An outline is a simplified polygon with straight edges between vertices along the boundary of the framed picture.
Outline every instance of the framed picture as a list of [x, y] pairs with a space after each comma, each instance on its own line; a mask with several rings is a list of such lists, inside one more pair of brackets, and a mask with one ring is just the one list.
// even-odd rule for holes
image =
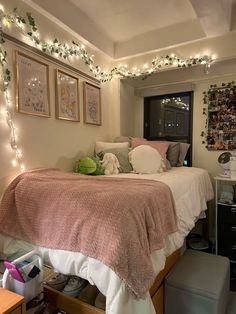
[[50, 116], [49, 89], [49, 68], [48, 64], [42, 62], [18, 51], [16, 51], [16, 108], [17, 112], [33, 115], [48, 117]]
[[64, 72], [60, 70], [56, 70], [56, 117], [59, 119], [74, 121], [80, 121], [79, 112], [79, 79], [76, 77]]
[[84, 122], [89, 124], [100, 125], [101, 125], [101, 92], [100, 87], [91, 84], [87, 82], [84, 82]]

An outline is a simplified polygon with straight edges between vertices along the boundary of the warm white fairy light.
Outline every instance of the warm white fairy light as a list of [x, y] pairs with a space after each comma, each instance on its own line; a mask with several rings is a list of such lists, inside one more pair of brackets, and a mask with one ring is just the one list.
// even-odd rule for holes
[[[27, 18], [21, 17], [15, 9], [11, 14], [4, 14], [2, 11], [1, 20], [7, 25], [13, 23], [15, 23], [28, 39], [40, 49], [44, 52], [64, 59], [70, 59], [75, 57], [79, 57], [83, 60], [90, 70], [100, 81], [104, 82], [110, 80], [118, 75], [125, 78], [134, 78], [138, 76], [142, 76], [145, 77], [156, 72], [165, 67], [187, 67], [198, 64], [205, 64], [205, 73], [209, 70], [209, 65], [212, 60], [210, 56], [205, 55], [201, 57], [197, 54], [194, 58], [182, 59], [179, 58], [173, 53], [164, 57], [156, 57], [151, 62], [151, 66], [145, 66], [142, 71], [135, 66], [131, 72], [126, 65], [120, 65], [112, 69], [108, 72], [103, 71], [100, 67], [94, 65], [94, 56], [87, 53], [84, 45], [78, 42], [72, 42], [72, 45], [67, 43], [60, 43], [58, 39], [51, 40], [47, 42], [40, 42], [38, 31], [33, 18], [30, 13], [27, 13]], [[123, 69], [127, 67], [127, 70]]]
[[13, 162], [11, 162], [13, 167], [16, 167], [17, 166], [17, 162], [14, 158], [14, 160], [11, 161]]
[[13, 151], [15, 155], [15, 159], [12, 160], [12, 166], [14, 167], [18, 166], [20, 170], [20, 171], [24, 171], [25, 167], [23, 163], [23, 153], [21, 148], [19, 148], [17, 140], [18, 140], [18, 138], [12, 117], [10, 107], [11, 109], [11, 103], [8, 90], [4, 90], [3, 92], [5, 97], [5, 107], [1, 112], [3, 116], [4, 114], [5, 120], [10, 130], [10, 137], [9, 142], [11, 150]]
[[[108, 71], [104, 71], [98, 66], [94, 64], [94, 55], [89, 55], [85, 48], [84, 44], [74, 41], [70, 44], [66, 43], [62, 43], [57, 39], [50, 40], [42, 42], [39, 35], [34, 19], [30, 13], [26, 13], [26, 17], [20, 15], [15, 8], [11, 13], [5, 13], [3, 6], [0, 5], [0, 47], [4, 42], [2, 28], [9, 28], [13, 23], [23, 35], [25, 40], [47, 54], [53, 55], [58, 58], [70, 60], [74, 58], [80, 58], [99, 81], [105, 82], [110, 80], [115, 77], [132, 78], [140, 77], [145, 78], [153, 74], [166, 67], [187, 67], [199, 64], [204, 64], [206, 75], [209, 71], [211, 61], [212, 62], [213, 58], [207, 55], [201, 56], [197, 55], [193, 58], [183, 59], [179, 58], [173, 53], [164, 57], [156, 57], [148, 64], [147, 62], [140, 70], [137, 66], [133, 67], [132, 71], [128, 69], [128, 65], [126, 64], [115, 67]], [[10, 145], [15, 154], [15, 160], [21, 171], [24, 171], [25, 167], [22, 161], [22, 151], [18, 148], [16, 129], [13, 123], [10, 110], [11, 104], [8, 93], [8, 88], [11, 77], [10, 76], [10, 72], [6, 67], [6, 51], [0, 48], [0, 64], [2, 67], [2, 72], [3, 84], [0, 88], [4, 93], [6, 101], [6, 107], [5, 112], [1, 115], [5, 117], [6, 122], [10, 129]]]

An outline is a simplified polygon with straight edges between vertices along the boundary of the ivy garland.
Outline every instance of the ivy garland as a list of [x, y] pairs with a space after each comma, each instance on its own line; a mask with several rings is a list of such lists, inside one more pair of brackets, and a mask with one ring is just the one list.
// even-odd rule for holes
[[[94, 64], [93, 55], [89, 55], [81, 43], [74, 41], [69, 45], [65, 43], [61, 43], [56, 37], [51, 43], [43, 42], [39, 39], [38, 29], [34, 19], [29, 11], [26, 13], [26, 17], [21, 16], [15, 7], [12, 13], [5, 14], [3, 10], [0, 10], [1, 32], [0, 36], [1, 56], [1, 60], [5, 63], [7, 54], [6, 51], [2, 50], [2, 45], [4, 42], [2, 27], [8, 27], [13, 24], [17, 26], [24, 35], [28, 37], [35, 46], [42, 51], [48, 54], [56, 56], [63, 59], [68, 59], [73, 56], [77, 56], [81, 58], [93, 74], [97, 78], [102, 82], [110, 81], [115, 76], [126, 78], [134, 78], [141, 77], [144, 79], [156, 72], [162, 68], [171, 66], [178, 67], [188, 67], [199, 64], [204, 64], [206, 74], [208, 71], [212, 61], [212, 57], [205, 55], [201, 57], [191, 57], [186, 59], [182, 59], [173, 54], [162, 57], [155, 57], [151, 62], [151, 66], [142, 71], [138, 70], [133, 72], [127, 69], [127, 66], [122, 65], [118, 67], [114, 67], [108, 72], [103, 71], [100, 66]], [[6, 81], [10, 80], [10, 73], [8, 69], [6, 73]]]
[[236, 89], [236, 86], [234, 81], [233, 81], [226, 83], [222, 83], [221, 86], [217, 86], [217, 84], [212, 84], [208, 90], [203, 92], [203, 109], [202, 113], [205, 117], [205, 124], [204, 131], [201, 132], [200, 136], [203, 137], [202, 144], [204, 144], [207, 149], [211, 149], [209, 147], [211, 138], [210, 131], [208, 127], [209, 113], [213, 108], [212, 105], [212, 96], [217, 93], [220, 94], [222, 90], [229, 89]]
[[13, 166], [18, 166], [21, 171], [25, 171], [25, 167], [23, 163], [22, 151], [19, 147], [16, 134], [16, 129], [13, 122], [11, 110], [11, 103], [8, 91], [8, 87], [11, 80], [11, 73], [7, 66], [7, 54], [3, 44], [5, 43], [3, 31], [13, 25], [18, 28], [23, 35], [30, 40], [33, 46], [45, 53], [68, 61], [73, 56], [79, 57], [85, 64], [97, 79], [101, 82], [105, 82], [110, 81], [113, 77], [118, 76], [122, 78], [135, 78], [140, 77], [144, 79], [161, 69], [167, 67], [189, 67], [194, 65], [203, 64], [205, 67], [205, 73], [208, 73], [212, 60], [212, 56], [205, 55], [201, 57], [191, 57], [187, 59], [182, 59], [173, 54], [162, 57], [156, 57], [151, 61], [151, 65], [144, 66], [145, 71], [139, 69], [132, 72], [128, 69], [126, 65], [122, 65], [118, 67], [114, 67], [108, 72], [103, 71], [100, 66], [94, 64], [93, 56], [88, 54], [85, 48], [80, 42], [72, 41], [70, 45], [66, 43], [62, 43], [56, 38], [50, 43], [42, 41], [40, 39], [37, 26], [35, 20], [30, 12], [28, 12], [23, 16], [19, 14], [17, 8], [13, 9], [13, 11], [9, 13], [5, 13], [1, 7], [0, 10], [0, 56], [1, 76], [0, 91], [5, 95], [5, 107], [2, 111], [10, 130], [10, 145], [15, 154], [15, 158], [12, 162]]

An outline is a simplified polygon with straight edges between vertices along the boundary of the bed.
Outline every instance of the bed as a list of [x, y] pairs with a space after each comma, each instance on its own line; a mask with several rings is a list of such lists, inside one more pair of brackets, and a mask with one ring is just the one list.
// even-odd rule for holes
[[[153, 314], [158, 307], [153, 305], [161, 292], [160, 285], [157, 279], [156, 286], [158, 293], [155, 297], [155, 284], [152, 276], [144, 284], [145, 288], [141, 286], [136, 272], [131, 283], [123, 277], [119, 271], [119, 264], [114, 267], [109, 265], [101, 259], [92, 257], [92, 254], [85, 254], [83, 250], [79, 252], [72, 249], [69, 250], [56, 247], [45, 246], [40, 243], [27, 239], [29, 235], [25, 235], [22, 240], [14, 233], [17, 228], [13, 228], [2, 223], [7, 212], [5, 207], [1, 206], [0, 216], [1, 222], [0, 251], [7, 253], [23, 249], [28, 250], [36, 247], [42, 255], [45, 262], [51, 265], [58, 271], [65, 274], [74, 274], [86, 279], [92, 284], [95, 284], [106, 297], [106, 313], [111, 314], [116, 314], [120, 313], [127, 314]], [[129, 188], [135, 181], [134, 189], [126, 188], [131, 193], [124, 198], [122, 206], [127, 203], [130, 196], [140, 184], [146, 186], [151, 186], [152, 194], [155, 187], [159, 187], [160, 182], [170, 190], [175, 211], [174, 216], [176, 225], [172, 225], [172, 218], [168, 223], [168, 232], [163, 232], [163, 246], [158, 241], [158, 245], [151, 250], [147, 261], [152, 267], [152, 274], [158, 275], [165, 267], [166, 258], [171, 264], [166, 269], [167, 272], [179, 255], [178, 250], [182, 247], [185, 238], [189, 232], [194, 226], [199, 217], [204, 217], [204, 212], [207, 208], [207, 202], [213, 198], [213, 191], [210, 179], [207, 171], [197, 168], [179, 167], [175, 167], [166, 172], [155, 174], [143, 175], [130, 173], [98, 179], [108, 182], [117, 179], [121, 186], [127, 185]], [[41, 214], [46, 211], [35, 212], [35, 205], [34, 200], [28, 195], [34, 215], [35, 220], [42, 219]], [[137, 270], [134, 268], [129, 268], [128, 276]], [[128, 228], [126, 226], [119, 232], [124, 234]], [[132, 289], [132, 284], [136, 284], [140, 290]], [[117, 204], [121, 198], [121, 194], [117, 193]], [[91, 188], [91, 181], [87, 181], [88, 188]], [[51, 224], [56, 225], [57, 216]], [[140, 191], [134, 195], [140, 201], [138, 198]], [[12, 223], [16, 221], [16, 217], [12, 217]], [[161, 196], [155, 195], [156, 200]], [[163, 281], [164, 272], [160, 280]], [[151, 295], [149, 291], [152, 286]], [[58, 234], [62, 231], [58, 229]], [[26, 190], [23, 195], [27, 194]], [[58, 171], [54, 169], [50, 171]], [[36, 232], [40, 232], [38, 228]], [[170, 260], [169, 256], [173, 256]], [[106, 236], [106, 229], [104, 233]]]

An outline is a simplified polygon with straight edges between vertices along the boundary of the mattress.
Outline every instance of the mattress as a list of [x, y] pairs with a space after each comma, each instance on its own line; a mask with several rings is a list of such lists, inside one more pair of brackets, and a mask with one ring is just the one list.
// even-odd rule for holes
[[[163, 249], [152, 252], [151, 257], [152, 262], [156, 275], [164, 268], [166, 256], [168, 256], [183, 245], [185, 237], [194, 226], [199, 217], [204, 217], [204, 212], [207, 208], [207, 202], [213, 198], [213, 191], [211, 181], [206, 170], [198, 168], [179, 167], [173, 168], [167, 172], [155, 174], [136, 174], [132, 173], [116, 175], [120, 177], [155, 180], [160, 181], [168, 185], [172, 192], [175, 204], [177, 220], [178, 231], [166, 237], [165, 241], [165, 245]], [[91, 284], [95, 284], [106, 297], [106, 313], [111, 314], [116, 314], [120, 313], [127, 314], [151, 314], [155, 312], [149, 293], [142, 299], [137, 299], [129, 292], [124, 283], [111, 269], [99, 261], [78, 252], [74, 252], [62, 250], [50, 249], [42, 247], [37, 247], [38, 251], [42, 254], [45, 262], [53, 266], [56, 271], [66, 274], [73, 274], [79, 276], [88, 280]], [[22, 249], [27, 251], [36, 248], [32, 244], [10, 238], [4, 235], [0, 235], [0, 251], [6, 254], [12, 254]]]

